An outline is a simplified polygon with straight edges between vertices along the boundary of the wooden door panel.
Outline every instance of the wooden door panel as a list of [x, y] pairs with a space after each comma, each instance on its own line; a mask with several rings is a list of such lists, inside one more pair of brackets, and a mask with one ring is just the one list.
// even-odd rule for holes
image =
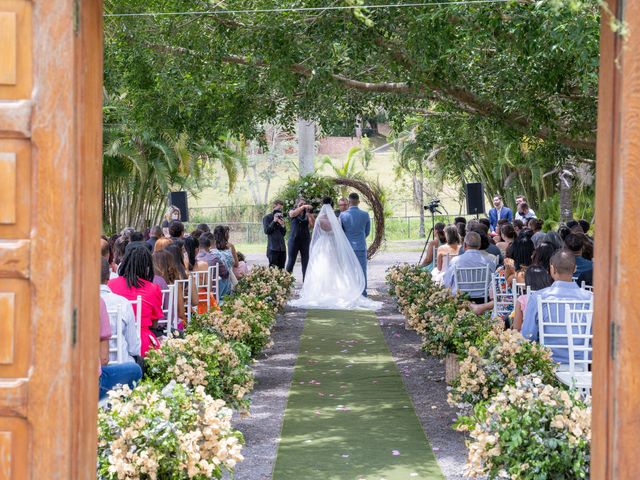
[[31, 97], [32, 79], [32, 2], [28, 0], [0, 0], [0, 98], [8, 100], [27, 99]]
[[30, 233], [31, 201], [31, 145], [29, 141], [17, 139], [0, 139], [0, 238], [7, 239], [23, 239], [28, 238]]
[[27, 378], [30, 361], [30, 343], [29, 338], [31, 318], [30, 313], [30, 289], [28, 280], [12, 279], [0, 279], [0, 379]]
[[28, 478], [28, 456], [29, 436], [27, 423], [24, 419], [8, 418], [0, 419], [0, 480], [11, 480], [24, 479]]

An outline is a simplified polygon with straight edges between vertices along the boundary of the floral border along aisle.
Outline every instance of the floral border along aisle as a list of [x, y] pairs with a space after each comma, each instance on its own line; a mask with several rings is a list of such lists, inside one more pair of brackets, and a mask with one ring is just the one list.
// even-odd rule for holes
[[415, 265], [402, 264], [389, 267], [386, 276], [390, 295], [396, 299], [399, 310], [405, 316], [407, 328], [414, 330], [422, 337], [423, 349], [428, 353], [441, 358], [455, 354], [461, 362], [458, 375], [450, 390], [448, 402], [459, 409], [459, 418], [455, 425], [456, 430], [470, 432], [467, 442], [469, 453], [466, 474], [473, 477], [504, 478], [534, 480], [550, 478], [565, 479], [589, 479], [591, 399], [582, 399], [578, 392], [569, 390], [558, 382], [555, 375], [557, 367], [548, 348], [529, 341], [516, 331], [508, 330], [488, 317], [474, 315], [464, 297], [451, 295], [449, 291], [433, 283], [430, 274]]
[[100, 409], [98, 423], [98, 479], [113, 480], [192, 479], [196, 480], [221, 479], [225, 471], [232, 473], [237, 462], [242, 461], [242, 434], [231, 427], [232, 408], [247, 410], [249, 403], [245, 397], [253, 387], [253, 376], [249, 364], [270, 342], [271, 329], [275, 323], [277, 313], [283, 311], [295, 280], [289, 273], [265, 267], [256, 267], [238, 283], [235, 294], [227, 297], [221, 310], [194, 317], [188, 326], [185, 338], [168, 338], [158, 350], [150, 352], [147, 359], [147, 371], [142, 383], [132, 391], [125, 386], [110, 392], [107, 405]]

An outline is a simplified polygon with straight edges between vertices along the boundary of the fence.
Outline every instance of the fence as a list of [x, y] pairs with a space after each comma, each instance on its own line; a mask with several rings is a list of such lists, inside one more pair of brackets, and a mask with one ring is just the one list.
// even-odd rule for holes
[[[395, 216], [393, 217], [388, 217], [385, 222], [385, 238], [388, 241], [401, 240], [418, 240], [425, 237], [420, 235], [420, 216]], [[212, 223], [206, 222], [212, 229], [217, 224], [223, 224], [230, 227], [230, 239], [233, 244], [266, 244], [266, 236], [263, 231], [263, 227], [261, 222], [237, 222], [221, 221]], [[451, 224], [456, 216], [439, 215], [434, 217], [435, 223], [442, 222], [446, 224]], [[429, 215], [425, 217], [425, 235], [428, 235], [431, 229], [431, 218]], [[200, 222], [192, 221], [187, 228], [195, 228], [195, 224]], [[372, 231], [371, 236], [375, 235], [375, 223], [372, 222]], [[476, 218], [473, 216], [465, 216], [465, 218]]]

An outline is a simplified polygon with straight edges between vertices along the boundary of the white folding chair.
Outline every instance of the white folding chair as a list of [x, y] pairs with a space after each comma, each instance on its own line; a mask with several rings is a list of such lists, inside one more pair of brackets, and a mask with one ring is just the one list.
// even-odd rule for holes
[[123, 314], [122, 306], [118, 306], [114, 309], [107, 309], [111, 326], [115, 326], [115, 331], [112, 327], [112, 334], [109, 341], [109, 364], [119, 364], [124, 363], [124, 357], [123, 353], [124, 349], [124, 336], [122, 320]]
[[590, 395], [591, 391], [592, 379], [591, 365], [592, 363], [592, 330], [593, 310], [584, 310], [580, 309], [576, 310], [568, 308], [565, 311], [565, 320], [564, 324], [568, 342], [568, 351], [569, 359], [568, 370], [564, 371], [558, 371], [556, 375], [560, 381], [566, 385], [579, 389], [583, 395]]
[[587, 285], [585, 281], [583, 280], [581, 283], [580, 288], [587, 291], [593, 292], [593, 286]]
[[131, 300], [130, 302], [134, 310], [135, 318], [136, 323], [138, 328], [138, 339], [141, 343], [141, 327], [142, 319], [141, 321], [142, 315], [142, 296], [138, 295], [136, 300]]
[[500, 317], [507, 316], [512, 312], [515, 307], [514, 295], [510, 288], [504, 276], [499, 273], [494, 273], [491, 275], [492, 279], [491, 286], [494, 304], [492, 316], [495, 318]]
[[529, 289], [525, 283], [518, 283], [515, 278], [512, 281], [512, 285], [511, 289], [513, 296], [513, 304], [515, 309], [517, 306], [517, 300], [519, 296], [524, 295], [529, 293]]
[[[194, 287], [198, 293], [198, 304], [206, 304], [206, 312], [210, 311], [211, 307], [211, 292], [212, 294], [210, 276], [212, 267], [209, 267], [209, 269], [205, 271], [196, 271], [192, 272], [193, 282]], [[206, 298], [201, 297], [206, 293]]]
[[484, 303], [488, 303], [488, 292], [490, 287], [491, 275], [490, 267], [488, 266], [478, 267], [463, 268], [456, 266], [455, 269], [455, 278], [456, 288], [458, 292], [467, 293], [472, 298], [484, 298]]
[[[582, 311], [592, 310], [592, 300], [578, 300], [572, 299], [562, 300], [553, 300], [543, 299], [536, 295], [538, 322], [539, 343], [550, 347], [554, 353], [554, 357], [563, 352], [567, 352], [568, 357], [568, 346], [569, 342], [566, 329], [566, 314], [567, 310]], [[558, 370], [565, 371], [569, 368], [568, 364], [561, 364]]]
[[220, 291], [219, 286], [219, 279], [220, 281], [219, 272], [219, 265], [215, 264], [214, 266], [210, 266], [208, 269], [211, 287], [211, 292], [215, 297], [218, 304], [220, 303], [219, 292]]
[[168, 289], [162, 290], [162, 310], [165, 318], [158, 320], [158, 327], [163, 327], [166, 336], [169, 337], [173, 328], [174, 318], [176, 312], [175, 303], [175, 295], [174, 293], [176, 289], [175, 285], [169, 285]]
[[[192, 307], [191, 303], [193, 283], [193, 279], [190, 275], [187, 279], [180, 280], [176, 280], [174, 283], [176, 289], [174, 293], [174, 308], [177, 313], [178, 306], [178, 295], [182, 294], [183, 302], [187, 319], [191, 319]], [[174, 319], [175, 327], [177, 329], [179, 318], [177, 315]]]

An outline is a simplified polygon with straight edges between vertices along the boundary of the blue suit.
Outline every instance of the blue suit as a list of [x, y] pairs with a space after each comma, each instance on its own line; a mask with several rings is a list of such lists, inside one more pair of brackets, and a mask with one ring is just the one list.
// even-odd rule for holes
[[513, 223], [513, 215], [512, 210], [505, 206], [503, 206], [500, 212], [499, 219], [498, 216], [498, 212], [496, 208], [491, 208], [489, 212], [490, 229], [493, 233], [496, 229], [498, 221], [502, 219], [506, 219], [509, 223]]
[[366, 296], [367, 282], [367, 252], [366, 237], [370, 234], [371, 226], [370, 218], [368, 213], [361, 210], [356, 206], [352, 206], [346, 211], [341, 213], [340, 220], [345, 234], [359, 261], [363, 271], [365, 279], [365, 288], [362, 295]]

